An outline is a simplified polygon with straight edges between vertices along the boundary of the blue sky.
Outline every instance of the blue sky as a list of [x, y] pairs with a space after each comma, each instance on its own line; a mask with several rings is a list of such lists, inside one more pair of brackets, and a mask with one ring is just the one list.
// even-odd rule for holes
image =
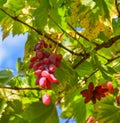
[[24, 46], [27, 38], [27, 34], [23, 35], [15, 36], [13, 37], [11, 33], [7, 38], [2, 41], [2, 33], [0, 30], [0, 70], [3, 69], [8, 68], [13, 70], [14, 74], [16, 74], [16, 70], [15, 67], [17, 59], [20, 57], [22, 58], [24, 54]]

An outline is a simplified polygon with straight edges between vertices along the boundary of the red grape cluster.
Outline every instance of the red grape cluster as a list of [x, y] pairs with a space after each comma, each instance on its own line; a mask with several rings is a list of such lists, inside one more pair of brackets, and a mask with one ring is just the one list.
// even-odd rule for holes
[[88, 89], [86, 89], [80, 92], [81, 93], [84, 98], [85, 96], [85, 103], [87, 103], [91, 100], [95, 105], [97, 99], [98, 100], [102, 100], [100, 99], [104, 97], [109, 93], [113, 94], [114, 93], [114, 89], [111, 82], [109, 82], [106, 84], [99, 85], [95, 87], [94, 86], [93, 82], [91, 82], [88, 87]]
[[[61, 66], [62, 55], [60, 54], [53, 53], [48, 50], [52, 48], [52, 45], [51, 44], [47, 44], [44, 40], [40, 40], [34, 47], [34, 50], [36, 55], [30, 59], [30, 63], [29, 67], [30, 69], [34, 69], [34, 72], [37, 78], [36, 79], [36, 85], [41, 85], [39, 86], [43, 89], [51, 89], [51, 83], [59, 84], [57, 83], [59, 83], [57, 79], [54, 75], [54, 74], [56, 70], [56, 68]], [[44, 100], [43, 102], [45, 105], [45, 99], [42, 100]], [[50, 102], [49, 100], [48, 102]]]

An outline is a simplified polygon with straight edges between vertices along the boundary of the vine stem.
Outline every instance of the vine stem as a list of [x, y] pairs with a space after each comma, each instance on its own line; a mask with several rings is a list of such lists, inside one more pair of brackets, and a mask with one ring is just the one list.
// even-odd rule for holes
[[72, 54], [80, 56], [84, 56], [83, 55], [82, 53], [78, 53], [74, 52], [66, 47], [60, 43], [57, 42], [53, 39], [47, 34], [43, 34], [42, 32], [30, 25], [24, 22], [19, 19], [18, 18], [17, 16], [13, 16], [0, 7], [0, 10], [3, 12], [15, 21], [16, 21], [28, 27], [36, 32], [40, 35], [44, 36], [45, 37], [51, 41], [56, 44], [58, 44], [58, 46], [64, 49]]
[[86, 37], [74, 29], [74, 28], [71, 24], [67, 23], [70, 28], [78, 35], [90, 43], [91, 43], [97, 46], [98, 44], [94, 42], [92, 42]]
[[4, 89], [17, 90], [43, 90], [40, 88], [33, 88], [25, 87], [27, 88], [17, 87], [0, 87], [0, 89]]
[[[110, 39], [106, 42], [104, 42], [101, 44], [95, 47], [94, 50], [97, 51], [103, 48], [108, 48], [114, 44], [114, 43], [120, 39], [120, 35], [119, 35], [117, 36], [116, 36]], [[91, 56], [90, 55], [89, 52], [87, 55], [86, 53], [86, 56], [81, 59], [78, 63], [73, 66], [73, 69], [77, 68], [80, 64], [81, 64], [87, 59]]]

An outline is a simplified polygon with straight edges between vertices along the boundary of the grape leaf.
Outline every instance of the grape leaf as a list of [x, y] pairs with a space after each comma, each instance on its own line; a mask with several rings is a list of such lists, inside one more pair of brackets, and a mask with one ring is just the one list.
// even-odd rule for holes
[[59, 123], [58, 116], [57, 117], [56, 107], [52, 104], [48, 106], [43, 105], [41, 102], [35, 102], [27, 106], [27, 108], [26, 108], [24, 113], [21, 115], [25, 118], [23, 119], [30, 121], [32, 123], [41, 123], [39, 122], [44, 123], [53, 123], [51, 122], [55, 123]]
[[115, 98], [111, 95], [108, 96], [103, 99], [98, 103], [97, 102], [96, 106], [95, 110], [96, 108], [97, 118], [98, 122], [103, 123], [117, 123], [115, 122], [120, 123], [120, 116], [119, 118], [120, 114], [120, 113], [119, 109], [120, 111], [119, 107], [116, 107], [115, 102]]
[[0, 2], [0, 6], [1, 6], [7, 2], [7, 0], [1, 0]]
[[18, 34], [23, 34], [28, 31], [28, 28], [24, 25], [16, 21], [13, 23], [13, 29], [12, 30], [13, 36], [17, 34], [20, 35]]
[[18, 11], [22, 9], [23, 7], [24, 9], [25, 1], [23, 0], [9, 0], [6, 2], [8, 2], [6, 6], [10, 9], [12, 9], [12, 10], [17, 12]]
[[72, 87], [76, 86], [78, 82], [78, 76], [75, 70], [73, 70], [70, 66], [65, 63], [65, 61], [63, 61], [62, 64], [62, 66], [58, 69], [57, 70], [55, 73], [55, 77], [57, 78], [60, 83], [58, 86], [57, 90], [55, 91], [62, 90], [66, 90], [67, 88], [67, 90], [71, 88]]
[[86, 118], [90, 113], [90, 111], [85, 109], [92, 109], [91, 108], [90, 104], [89, 107], [89, 108], [88, 107], [84, 102], [84, 98], [81, 98], [80, 94], [80, 90], [82, 89], [74, 89], [76, 88], [72, 89], [71, 90], [69, 93], [68, 91], [64, 98], [65, 102], [65, 104], [61, 104], [62, 114], [61, 112], [61, 117], [64, 118], [71, 118], [73, 117], [75, 119], [76, 123], [85, 123]]
[[13, 74], [11, 70], [9, 69], [4, 69], [6, 70], [1, 70], [0, 73], [0, 85], [1, 85], [5, 82], [6, 82], [12, 78], [13, 76]]

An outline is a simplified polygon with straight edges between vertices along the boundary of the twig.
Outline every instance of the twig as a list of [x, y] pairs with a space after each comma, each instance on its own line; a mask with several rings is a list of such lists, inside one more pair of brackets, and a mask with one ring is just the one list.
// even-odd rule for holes
[[90, 42], [88, 38], [83, 35], [74, 29], [74, 27], [72, 27], [72, 25], [68, 23], [67, 23], [70, 28], [77, 34], [84, 39], [90, 43], [91, 43], [97, 46], [98, 44], [94, 42]]
[[84, 36], [74, 29], [71, 24], [67, 23], [70, 28], [75, 32], [77, 33], [75, 34], [77, 34], [81, 37], [88, 41], [90, 40]]
[[9, 13], [4, 10], [5, 9], [0, 8], [0, 10], [10, 17], [15, 21], [17, 21], [21, 23], [22, 24], [23, 24], [36, 32], [40, 35], [42, 35], [53, 42], [53, 43], [58, 44], [58, 46], [64, 49], [72, 54], [80, 56], [84, 56], [83, 55], [82, 53], [78, 53], [74, 52], [71, 50], [67, 48], [60, 43], [57, 42], [53, 39], [47, 34], [43, 34], [43, 33], [32, 26], [22, 21], [15, 16], [10, 15]]
[[[109, 40], [107, 41], [109, 42], [104, 42], [101, 44], [95, 47], [94, 50], [97, 51], [103, 48], [108, 48], [113, 45], [116, 41], [120, 39], [120, 35], [119, 35], [115, 37], [114, 37]], [[81, 64], [87, 59], [91, 56], [90, 55], [89, 52], [84, 58], [83, 56], [83, 60], [82, 58], [78, 63], [73, 66], [73, 69], [77, 68], [80, 64]]]
[[73, 66], [73, 69], [77, 68], [80, 64], [81, 64], [87, 59], [90, 57], [90, 54], [86, 54], [86, 56], [81, 59], [78, 63]]
[[0, 89], [4, 89], [17, 90], [43, 90], [40, 88], [33, 88], [25, 87], [27, 88], [17, 87], [0, 87]]
[[119, 38], [120, 40], [120, 35], [117, 36], [110, 39], [106, 42], [103, 42], [103, 43], [99, 45], [95, 48], [93, 49], [96, 51], [100, 50], [102, 48], [108, 48], [114, 44]]

